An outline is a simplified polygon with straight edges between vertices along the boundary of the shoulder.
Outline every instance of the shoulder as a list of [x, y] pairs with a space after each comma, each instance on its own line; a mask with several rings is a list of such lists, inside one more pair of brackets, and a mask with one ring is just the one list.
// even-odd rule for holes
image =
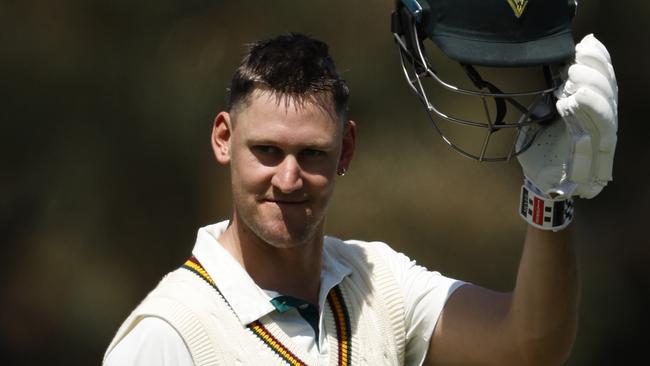
[[403, 253], [397, 251], [384, 242], [379, 241], [343, 240], [332, 237], [326, 237], [324, 249], [337, 256], [343, 261], [349, 261], [353, 258], [367, 262], [377, 263], [385, 265], [393, 272], [397, 274], [410, 268], [416, 267], [416, 262]]
[[403, 254], [397, 252], [384, 242], [376, 241], [348, 240], [344, 240], [334, 237], [327, 236], [325, 238], [324, 247], [327, 251], [344, 256], [353, 255], [362, 255], [366, 256], [369, 254], [379, 255], [383, 257], [388, 256], [398, 256]]
[[[187, 349], [181, 335], [189, 322], [195, 321], [198, 313], [206, 307], [206, 294], [214, 292], [207, 283], [188, 270], [181, 268], [167, 274], [131, 313], [118, 329], [105, 354], [105, 364], [112, 365], [130, 365], [167, 364], [156, 362], [141, 362], [136, 360], [143, 359], [149, 360], [149, 356], [160, 357], [168, 353], [165, 344], [180, 344]], [[201, 286], [209, 288], [204, 290]]]
[[107, 356], [104, 365], [110, 366], [163, 365], [174, 365], [189, 366], [193, 365], [192, 359], [188, 349], [178, 332], [166, 321], [156, 317], [146, 317], [141, 320], [111, 351]]
[[421, 307], [424, 313], [430, 312], [434, 322], [449, 296], [465, 282], [446, 276], [437, 271], [428, 269], [406, 255], [392, 248], [386, 243], [377, 241], [369, 242], [357, 240], [348, 240], [344, 241], [334, 238], [328, 238], [327, 250], [336, 252], [342, 262], [347, 264], [355, 270], [366, 269], [374, 273], [375, 277], [385, 277], [389, 275], [397, 284], [401, 291], [406, 303], [407, 313], [411, 315], [417, 308]]

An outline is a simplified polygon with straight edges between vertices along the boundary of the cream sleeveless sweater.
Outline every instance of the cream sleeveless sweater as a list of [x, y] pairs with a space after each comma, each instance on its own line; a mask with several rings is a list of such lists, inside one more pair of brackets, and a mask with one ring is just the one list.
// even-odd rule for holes
[[[196, 366], [231, 365], [318, 365], [318, 360], [312, 359], [307, 352], [294, 346], [289, 336], [266, 316], [255, 322], [262, 327], [243, 327], [219, 291], [196, 271], [180, 268], [165, 276], [157, 286], [130, 315], [121, 326], [106, 352], [105, 357], [144, 317], [158, 317], [168, 322], [180, 335], [186, 344]], [[405, 336], [404, 299], [392, 273], [370, 244], [361, 242], [347, 243], [331, 238], [325, 238], [325, 249], [353, 270], [337, 287], [349, 327], [349, 340], [336, 334], [341, 334], [340, 309], [332, 309], [332, 301], [323, 308], [324, 325], [330, 352], [329, 365], [402, 365], [404, 360]], [[219, 280], [215, 278], [214, 282], [218, 288]], [[267, 332], [273, 337], [264, 338]], [[257, 333], [252, 329], [264, 329]]]

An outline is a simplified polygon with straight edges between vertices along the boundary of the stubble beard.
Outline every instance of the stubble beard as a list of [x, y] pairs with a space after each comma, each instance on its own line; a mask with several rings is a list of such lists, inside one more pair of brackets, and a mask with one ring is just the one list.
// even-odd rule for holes
[[[274, 212], [271, 217], [266, 217], [270, 213], [265, 211], [262, 202], [248, 198], [253, 202], [245, 202], [246, 198], [240, 197], [234, 197], [234, 213], [241, 224], [245, 225], [248, 230], [263, 242], [273, 247], [281, 249], [287, 249], [304, 247], [315, 241], [318, 236], [322, 236], [325, 218], [326, 206], [316, 214], [311, 207], [305, 212], [303, 220], [294, 220], [302, 222], [290, 222], [289, 219], [280, 214], [277, 217]], [[234, 196], [238, 196], [238, 193], [233, 192]]]

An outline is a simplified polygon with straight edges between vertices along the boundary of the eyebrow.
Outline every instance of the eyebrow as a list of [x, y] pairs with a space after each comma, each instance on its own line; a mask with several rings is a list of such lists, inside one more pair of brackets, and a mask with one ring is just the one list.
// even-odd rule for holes
[[[294, 144], [293, 146], [300, 147], [301, 150], [307, 149], [328, 150], [334, 146], [329, 142], [322, 140], [324, 141], [317, 141], [309, 143], [302, 143]], [[273, 140], [274, 139], [263, 138], [249, 137], [244, 141], [249, 145], [260, 145], [281, 146], [286, 145], [283, 141]]]

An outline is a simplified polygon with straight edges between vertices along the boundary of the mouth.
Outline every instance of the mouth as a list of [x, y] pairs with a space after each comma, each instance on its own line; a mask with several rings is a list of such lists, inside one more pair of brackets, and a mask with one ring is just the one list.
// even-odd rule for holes
[[265, 202], [274, 203], [280, 205], [301, 205], [307, 203], [307, 200], [294, 201], [290, 200], [265, 200]]
[[299, 198], [293, 199], [283, 199], [267, 198], [263, 198], [261, 201], [265, 203], [270, 203], [275, 204], [279, 206], [298, 206], [306, 204], [308, 200], [304, 198], [298, 199]]

